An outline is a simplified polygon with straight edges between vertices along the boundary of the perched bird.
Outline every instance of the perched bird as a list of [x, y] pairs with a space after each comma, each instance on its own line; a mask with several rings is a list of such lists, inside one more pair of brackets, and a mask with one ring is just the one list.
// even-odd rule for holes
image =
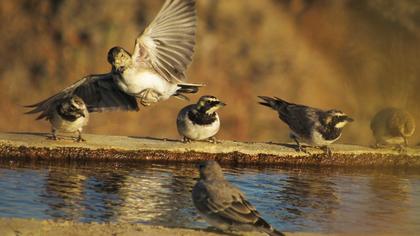
[[327, 110], [327, 111], [302, 105], [290, 103], [279, 98], [273, 98], [262, 96], [258, 96], [264, 101], [259, 104], [272, 108], [277, 111], [280, 119], [288, 125], [291, 130], [290, 137], [296, 142], [298, 147], [297, 150], [307, 152], [301, 145], [298, 140], [302, 140], [306, 142], [310, 145], [320, 147], [324, 149], [327, 155], [331, 155], [331, 151], [328, 146], [339, 139], [342, 133], [343, 127], [348, 123], [354, 120], [339, 110]]
[[52, 134], [51, 139], [56, 140], [58, 139], [56, 135], [58, 131], [71, 133], [72, 132], [76, 132], [79, 134], [75, 141], [85, 141], [82, 137], [82, 129], [88, 122], [89, 117], [89, 113], [84, 102], [80, 97], [73, 95], [74, 96], [67, 97], [57, 101], [49, 107], [50, 108], [38, 116], [37, 120], [44, 118], [50, 122], [52, 126]]
[[198, 211], [208, 223], [221, 230], [236, 231], [257, 231], [264, 232], [272, 236], [285, 235], [275, 229], [261, 217], [259, 212], [246, 199], [244, 194], [237, 188], [231, 184], [225, 179], [221, 168], [217, 162], [210, 160], [199, 164], [200, 179], [193, 188], [192, 195], [193, 203]]
[[215, 140], [214, 136], [216, 135], [219, 130], [220, 126], [220, 120], [218, 115], [216, 111], [220, 108], [227, 105], [213, 96], [202, 96], [196, 104], [192, 104], [185, 107], [178, 113], [177, 120], [177, 128], [179, 133], [183, 138], [184, 142], [188, 142], [192, 140], [208, 140], [214, 142]]
[[159, 101], [165, 100], [172, 96], [187, 99], [184, 93], [195, 93], [202, 84], [193, 84], [185, 83], [186, 79], [185, 70], [191, 62], [194, 51], [196, 26], [195, 0], [167, 0], [156, 17], [136, 40], [134, 51], [132, 55], [120, 47], [112, 47], [108, 53], [108, 61], [112, 66], [111, 72], [106, 74], [90, 75], [85, 77], [51, 97], [36, 104], [28, 106], [34, 108], [30, 113], [44, 113], [59, 101], [72, 95], [76, 95], [83, 99], [90, 112], [98, 111], [127, 110], [139, 110], [137, 98], [142, 105], [146, 106]]
[[407, 139], [412, 136], [415, 130], [415, 121], [412, 115], [408, 112], [404, 110], [396, 108], [386, 108], [381, 110], [375, 115], [371, 121], [370, 125], [373, 135], [376, 140], [376, 147], [391, 145], [393, 145], [398, 149], [402, 151], [404, 146], [406, 147], [408, 143]]

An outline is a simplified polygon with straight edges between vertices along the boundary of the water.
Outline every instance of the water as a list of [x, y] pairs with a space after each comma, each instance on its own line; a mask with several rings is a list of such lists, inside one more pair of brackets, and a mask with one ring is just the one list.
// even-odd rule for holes
[[[193, 206], [190, 195], [198, 174], [193, 165], [177, 165], [139, 164], [135, 165], [121, 164], [26, 164], [10, 162], [0, 164], [0, 217], [12, 217], [50, 219], [64, 219], [85, 222], [124, 222], [195, 228], [204, 228], [208, 225], [200, 219]], [[327, 168], [259, 168], [223, 167], [227, 178], [245, 192], [249, 199], [269, 222], [279, 229], [286, 231], [349, 233], [367, 234], [384, 232], [411, 235], [420, 232], [420, 171], [396, 170], [355, 170]]]

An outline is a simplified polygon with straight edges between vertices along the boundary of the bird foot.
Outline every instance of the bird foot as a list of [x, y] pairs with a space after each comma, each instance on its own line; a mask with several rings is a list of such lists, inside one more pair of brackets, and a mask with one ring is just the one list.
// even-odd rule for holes
[[401, 154], [406, 153], [407, 151], [406, 146], [402, 145], [397, 145], [393, 147], [393, 151], [394, 150], [400, 153]]
[[86, 139], [85, 139], [80, 136], [79, 135], [76, 139], [75, 137], [75, 142], [86, 142]]
[[305, 146], [304, 148], [302, 145], [297, 145], [296, 149], [294, 149], [298, 152], [302, 152], [308, 154], [310, 154], [309, 150], [308, 152]]
[[53, 136], [49, 136], [48, 135], [47, 140], [53, 140], [56, 141], [61, 139], [59, 138], [55, 135], [51, 135]]
[[330, 148], [327, 146], [323, 146], [319, 148], [324, 151], [324, 153], [327, 157], [331, 157], [332, 156], [332, 152]]
[[153, 103], [155, 103], [159, 101], [159, 99], [162, 95], [162, 94], [152, 89], [145, 89], [140, 93], [138, 97], [139, 97], [140, 103], [144, 106], [149, 106]]
[[215, 137], [211, 137], [207, 139], [207, 141], [214, 144], [218, 144], [222, 142], [218, 141]]
[[183, 143], [191, 143], [192, 140], [184, 136], [182, 140]]

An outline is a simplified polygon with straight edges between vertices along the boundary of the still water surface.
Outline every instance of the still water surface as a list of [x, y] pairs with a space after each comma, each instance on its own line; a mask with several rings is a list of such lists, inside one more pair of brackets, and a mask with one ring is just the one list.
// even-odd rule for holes
[[[12, 162], [0, 164], [0, 217], [12, 217], [50, 219], [65, 219], [83, 222], [128, 222], [183, 227], [202, 228], [207, 226], [196, 213], [190, 197], [191, 191], [198, 175], [194, 165], [179, 165], [139, 164], [135, 165], [119, 164], [92, 164], [52, 165], [18, 164]], [[420, 171], [390, 170], [342, 170], [331, 168], [250, 168], [225, 166], [224, 170], [227, 178], [245, 192], [249, 199], [271, 224], [284, 231], [371, 233], [385, 232], [412, 235], [420, 232]]]

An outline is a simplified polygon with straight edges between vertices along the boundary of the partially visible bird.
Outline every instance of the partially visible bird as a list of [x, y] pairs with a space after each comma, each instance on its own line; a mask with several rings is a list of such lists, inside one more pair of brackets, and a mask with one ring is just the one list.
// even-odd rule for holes
[[89, 113], [84, 102], [80, 97], [74, 95], [56, 101], [48, 107], [49, 109], [45, 111], [37, 117], [37, 120], [44, 118], [50, 122], [52, 126], [52, 134], [51, 139], [56, 140], [58, 139], [57, 132], [65, 132], [70, 133], [77, 132], [78, 136], [76, 139], [77, 142], [85, 141], [82, 137], [82, 130], [85, 125], [87, 125], [89, 117]]
[[220, 120], [218, 115], [216, 111], [222, 107], [226, 105], [214, 96], [209, 96], [207, 95], [200, 98], [196, 104], [192, 104], [187, 106], [180, 110], [177, 117], [177, 128], [179, 133], [183, 138], [184, 142], [188, 142], [192, 140], [207, 140], [215, 142], [214, 136], [216, 135], [220, 128]]
[[312, 146], [316, 146], [322, 148], [330, 157], [331, 151], [329, 145], [338, 140], [341, 136], [343, 128], [348, 123], [354, 120], [343, 112], [334, 109], [330, 110], [323, 110], [303, 105], [291, 103], [276, 97], [274, 98], [263, 96], [258, 97], [264, 101], [259, 104], [272, 108], [277, 111], [280, 119], [288, 125], [291, 130], [290, 137], [296, 142], [298, 151], [306, 151], [300, 144], [299, 140], [302, 140]]
[[193, 202], [200, 215], [211, 225], [221, 230], [228, 231], [257, 231], [264, 232], [272, 236], [283, 236], [285, 235], [275, 229], [260, 216], [260, 214], [251, 203], [247, 201], [245, 195], [237, 188], [225, 180], [221, 167], [216, 161], [209, 160], [199, 164], [200, 179], [193, 188], [192, 195]]
[[402, 147], [407, 147], [408, 143], [408, 138], [414, 134], [415, 128], [415, 121], [412, 115], [408, 111], [401, 109], [389, 107], [381, 110], [372, 118], [370, 125], [373, 135], [376, 141], [375, 147], [388, 146], [388, 145], [395, 146], [399, 150], [403, 151], [405, 149]]
[[112, 66], [111, 72], [106, 74], [90, 75], [85, 77], [51, 97], [28, 107], [33, 107], [32, 113], [42, 112], [42, 114], [49, 110], [56, 102], [75, 94], [83, 99], [90, 112], [97, 112], [118, 110], [139, 111], [137, 98], [142, 105], [147, 106], [153, 103], [165, 100], [173, 96], [187, 100], [185, 93], [196, 93], [202, 84], [193, 84], [185, 83], [186, 79], [185, 71], [192, 60], [195, 43], [196, 19], [195, 0], [167, 0], [155, 18], [151, 23], [136, 40], [133, 55], [119, 47], [112, 47], [108, 53], [108, 61]]

